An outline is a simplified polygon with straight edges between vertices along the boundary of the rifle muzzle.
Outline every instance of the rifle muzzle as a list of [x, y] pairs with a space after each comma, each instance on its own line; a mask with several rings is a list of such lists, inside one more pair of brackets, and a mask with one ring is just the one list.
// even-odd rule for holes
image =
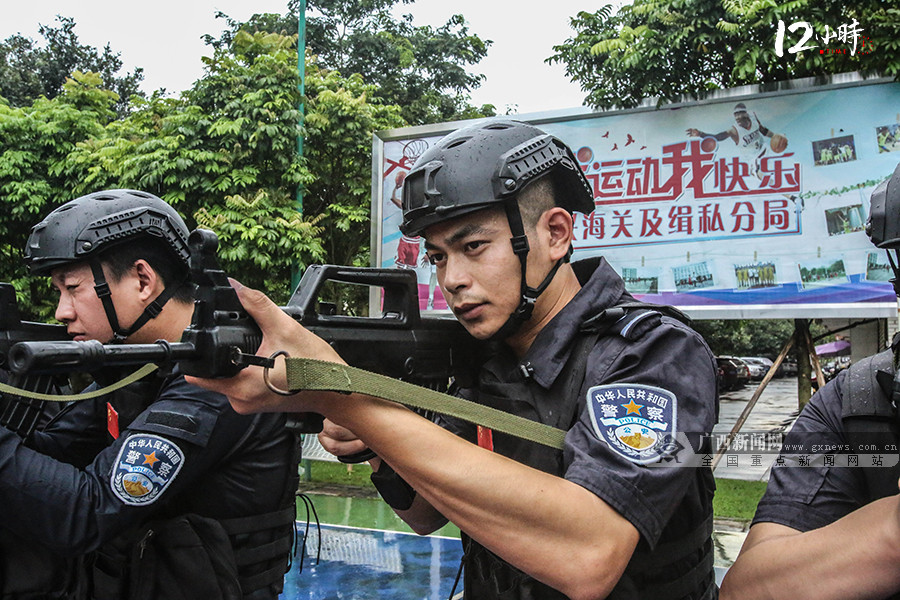
[[91, 371], [104, 367], [166, 362], [192, 357], [197, 353], [192, 343], [171, 343], [162, 339], [152, 344], [103, 344], [95, 340], [88, 341], [34, 342], [19, 342], [12, 347], [9, 354], [9, 362], [11, 371], [18, 374], [33, 373], [43, 374], [62, 373], [73, 371]]

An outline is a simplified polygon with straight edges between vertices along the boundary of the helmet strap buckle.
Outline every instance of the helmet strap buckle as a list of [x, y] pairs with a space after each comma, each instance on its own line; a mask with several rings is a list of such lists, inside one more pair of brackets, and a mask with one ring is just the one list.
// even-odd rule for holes
[[520, 256], [528, 253], [530, 248], [528, 240], [527, 235], [523, 234], [521, 235], [516, 235], [510, 239], [512, 245], [513, 251], [516, 255]]
[[515, 312], [516, 317], [522, 319], [523, 321], [529, 319], [533, 312], [537, 298], [529, 295], [523, 295], [519, 304]]
[[146, 306], [145, 311], [148, 315], [150, 319], [156, 318], [160, 314], [162, 310], [162, 306], [157, 302], [158, 298]]
[[95, 276], [95, 282], [94, 289], [98, 297], [102, 300], [103, 298], [111, 296], [111, 292], [110, 288], [108, 284], [105, 280], [103, 281], [97, 282]]

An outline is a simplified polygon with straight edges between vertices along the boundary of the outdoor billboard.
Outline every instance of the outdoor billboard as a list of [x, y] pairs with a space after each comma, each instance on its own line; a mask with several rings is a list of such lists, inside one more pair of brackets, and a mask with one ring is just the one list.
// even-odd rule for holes
[[[900, 84], [885, 79], [863, 80], [854, 75], [821, 86], [807, 80], [788, 82], [775, 92], [748, 88], [721, 91], [703, 101], [597, 113], [583, 109], [515, 116], [560, 138], [571, 147], [594, 190], [596, 208], [591, 215], [575, 214], [574, 260], [602, 254], [623, 277], [628, 290], [643, 301], [676, 305], [696, 318], [800, 318], [897, 317], [897, 300], [892, 289], [886, 254], [872, 247], [865, 233], [871, 191], [900, 163]], [[379, 132], [373, 141], [373, 265], [416, 270], [422, 310], [447, 309], [419, 239], [400, 234], [400, 190], [406, 174], [420, 154], [448, 132], [472, 122], [468, 121]]]

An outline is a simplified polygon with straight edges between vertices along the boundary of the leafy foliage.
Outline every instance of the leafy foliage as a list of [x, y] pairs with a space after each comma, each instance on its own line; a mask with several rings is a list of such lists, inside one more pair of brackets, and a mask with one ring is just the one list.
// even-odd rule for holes
[[46, 296], [47, 286], [26, 277], [21, 257], [30, 228], [51, 208], [71, 198], [69, 191], [79, 184], [67, 172], [67, 160], [78, 144], [101, 133], [114, 116], [112, 109], [116, 99], [115, 93], [100, 88], [101, 80], [97, 74], [82, 74], [77, 72], [64, 84], [62, 93], [52, 99], [40, 98], [30, 106], [15, 109], [0, 101], [0, 200], [4, 204], [0, 219], [0, 280], [12, 283], [21, 294], [38, 299], [32, 312], [45, 316], [51, 314], [48, 304], [39, 301]]
[[[763, 356], [774, 360], [794, 333], [794, 321], [787, 319], [757, 319], [753, 320], [694, 320], [692, 327], [703, 336], [713, 353], [717, 355], [748, 356]], [[824, 326], [815, 321], [810, 321], [811, 335], [815, 338], [827, 332]], [[795, 347], [792, 347], [790, 355], [796, 357]]]
[[232, 272], [248, 285], [266, 290], [276, 299], [282, 302], [286, 301], [288, 289], [286, 283], [290, 281], [293, 256], [317, 259], [321, 255], [319, 218], [305, 219], [294, 209], [291, 199], [260, 188], [251, 200], [239, 195], [226, 196], [224, 206], [200, 209], [194, 216], [198, 226], [215, 231], [219, 238], [220, 247], [219, 254], [220, 261], [230, 266], [227, 272]]
[[310, 98], [306, 120], [305, 159], [316, 166], [317, 177], [307, 188], [304, 198], [304, 213], [316, 215], [326, 215], [325, 227], [326, 253], [331, 263], [362, 266], [369, 264], [369, 228], [371, 185], [371, 153], [373, 132], [403, 125], [399, 107], [382, 105], [374, 101], [375, 87], [364, 83], [358, 74], [345, 79], [334, 71], [323, 71], [313, 67], [307, 73], [307, 90]]
[[[397, 125], [396, 111], [366, 103], [366, 86], [334, 76], [329, 90], [318, 87], [315, 67], [310, 68], [307, 122], [322, 123], [306, 133], [307, 156], [315, 157], [320, 148], [342, 160], [336, 163], [297, 158], [297, 139], [300, 132], [299, 93], [292, 39], [276, 34], [238, 32], [229, 48], [217, 48], [212, 57], [206, 59], [207, 75], [179, 100], [153, 97], [128, 119], [109, 127], [106, 137], [81, 146], [70, 158], [70, 168], [86, 170], [86, 189], [119, 185], [156, 192], [201, 226], [212, 228], [221, 237], [221, 256], [228, 271], [246, 284], [260, 287], [279, 301], [286, 301], [293, 267], [366, 253], [367, 237], [361, 243], [352, 233], [323, 246], [322, 235], [344, 228], [345, 214], [366, 210], [361, 229], [368, 230], [368, 197], [358, 193], [360, 186], [370, 184], [370, 160], [367, 154], [372, 130]], [[306, 187], [310, 205], [300, 217], [293, 194], [298, 186]], [[328, 196], [330, 202], [315, 206], [318, 195]], [[334, 103], [333, 95], [345, 95], [346, 104]], [[327, 106], [327, 117], [318, 116], [319, 105]], [[353, 151], [361, 147], [367, 148], [362, 157]], [[355, 88], [359, 96], [346, 91]]]
[[[673, 101], [685, 96], [701, 98], [711, 90], [750, 84], [769, 83], [804, 77], [823, 78], [829, 74], [858, 71], [865, 75], [878, 74], [900, 78], [900, 9], [895, 4], [869, 0], [848, 3], [835, 0], [776, 2], [769, 0], [636, 0], [613, 15], [611, 5], [592, 12], [580, 12], [569, 21], [577, 34], [554, 48], [555, 54], [547, 60], [565, 64], [567, 73], [588, 95], [585, 102], [595, 107], [634, 107], [651, 96], [663, 101]], [[856, 21], [866, 44], [867, 53], [846, 54], [820, 53], [814, 49], [790, 54], [789, 48], [799, 37], [783, 45], [782, 57], [776, 53], [776, 36], [780, 19], [788, 27], [798, 21], [809, 22], [819, 35], [827, 24], [832, 31]]]
[[81, 44], [75, 32], [75, 21], [70, 18], [57, 16], [58, 26], [40, 25], [39, 30], [44, 42], [41, 46], [33, 40], [18, 34], [9, 37], [0, 44], [0, 95], [17, 107], [27, 106], [41, 96], [51, 99], [62, 93], [66, 79], [75, 71], [98, 73], [102, 79], [104, 88], [113, 91], [118, 95], [115, 108], [120, 115], [124, 115], [128, 108], [131, 95], [143, 96], [138, 86], [143, 79], [142, 68], [137, 68], [129, 73], [118, 75], [122, 67], [120, 53], [114, 53], [108, 44], [100, 51], [93, 47]]
[[[223, 268], [238, 280], [264, 290], [278, 302], [287, 301], [292, 271], [313, 262], [367, 263], [372, 132], [402, 125], [399, 107], [380, 104], [373, 87], [357, 76], [346, 79], [310, 64], [307, 78], [305, 159], [297, 155], [301, 103], [293, 39], [276, 34], [239, 32], [228, 48], [220, 47], [206, 60], [206, 75], [179, 98], [153, 97], [136, 100], [129, 116], [114, 120], [115, 93], [100, 88], [100, 76], [76, 74], [60, 96], [18, 109], [0, 102], [0, 201], [12, 209], [0, 213], [4, 260], [2, 280], [15, 282], [30, 315], [50, 316], [46, 283], [26, 279], [20, 257], [30, 227], [53, 208], [79, 195], [106, 188], [137, 188], [162, 196], [186, 217], [189, 226], [209, 227], [219, 235]], [[305, 211], [298, 213], [294, 194], [298, 186], [305, 189]]]
[[[313, 4], [310, 30], [326, 37], [334, 26], [346, 34], [336, 47], [320, 36], [319, 52], [331, 62], [307, 55], [305, 96], [301, 98], [297, 67], [296, 15], [256, 15], [247, 25], [228, 21], [230, 29], [217, 39], [208, 38], [212, 55], [204, 59], [205, 75], [177, 98], [158, 92], [148, 97], [132, 94], [141, 78], [140, 70], [117, 80], [120, 60], [108, 47], [101, 53], [78, 43], [72, 19], [61, 18], [58, 28], [41, 27], [45, 47], [18, 35], [0, 44], [0, 198], [0, 251], [6, 259], [0, 267], [0, 279], [15, 284], [23, 311], [31, 318], [50, 318], [53, 304], [46, 280], [27, 277], [20, 256], [31, 227], [52, 209], [75, 197], [101, 189], [130, 188], [148, 191], [166, 199], [194, 226], [207, 227], [218, 233], [223, 266], [230, 275], [269, 294], [277, 302], [287, 301], [292, 274], [313, 262], [368, 265], [372, 133], [419, 122], [492, 114], [492, 106], [475, 109], [467, 104], [468, 94], [483, 79], [465, 70], [484, 56], [488, 43], [469, 33], [461, 16], [439, 29], [412, 27], [409, 18], [394, 20], [389, 10], [398, 0], [376, 0], [366, 3], [322, 0]], [[334, 291], [336, 305], [358, 313], [367, 299], [344, 289]], [[76, 64], [92, 72], [74, 71], [58, 92], [52, 84]], [[297, 153], [298, 137], [304, 138], [304, 158]]]
[[[491, 43], [470, 32], [462, 15], [454, 15], [441, 27], [413, 26], [411, 14], [398, 19], [390, 12], [399, 0], [307, 0], [306, 35], [307, 53], [314, 56], [320, 69], [338, 72], [346, 76], [360, 74], [366, 83], [373, 85], [384, 102], [402, 107], [402, 117], [409, 125], [494, 115], [494, 106], [473, 107], [469, 103], [469, 93], [481, 85], [485, 76], [468, 72], [467, 68], [484, 58]], [[299, 1], [290, 0], [288, 14], [284, 16], [268, 14], [255, 15], [245, 24], [228, 19], [229, 28], [217, 41], [207, 37], [208, 42], [217, 46], [227, 46], [239, 31], [264, 31], [292, 35], [297, 35]]]

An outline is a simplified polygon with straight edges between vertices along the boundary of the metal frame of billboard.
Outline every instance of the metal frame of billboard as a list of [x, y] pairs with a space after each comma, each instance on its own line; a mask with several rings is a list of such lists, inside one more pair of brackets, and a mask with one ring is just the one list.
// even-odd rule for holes
[[[701, 100], [692, 100], [656, 106], [656, 100], [647, 100], [639, 108], [605, 111], [593, 111], [584, 107], [510, 116], [512, 118], [530, 123], [555, 133], [576, 150], [577, 144], [573, 144], [553, 128], [577, 126], [590, 121], [603, 124], [605, 120], [631, 118], [644, 115], [649, 119], [672, 118], [678, 110], [716, 107], [720, 113], [726, 109], [722, 105], [736, 103], [756, 103], [763, 99], [787, 100], [790, 96], [849, 89], [876, 90], [873, 86], [881, 86], [900, 96], [900, 84], [886, 78], [864, 79], [856, 73], [831, 76], [824, 84], [811, 78], [756, 86], [746, 86], [712, 92], [708, 97]], [[659, 301], [677, 306], [694, 318], [707, 319], [722, 318], [731, 319], [810, 318], [876, 318], [897, 316], [897, 303], [889, 284], [880, 280], [877, 284], [867, 281], [868, 289], [877, 289], [879, 295], [874, 299], [868, 298], [861, 301], [817, 302], [806, 304], [802, 302], [782, 303], [751, 302], [744, 304], [684, 304], [653, 296], [650, 301]], [[372, 177], [371, 234], [372, 266], [385, 266], [384, 245], [385, 236], [384, 223], [387, 190], [393, 186], [395, 195], [402, 182], [398, 177], [397, 183], [387, 181], [393, 169], [399, 165], [398, 173], [412, 166], [410, 160], [415, 158], [415, 152], [410, 151], [410, 156], [392, 158], [385, 154], [385, 144], [404, 141], [408, 146], [412, 141], [427, 138], [436, 138], [481, 119], [475, 119], [380, 131], [373, 136], [373, 168]], [[805, 207], [797, 211], [794, 235], [802, 236], [801, 214]], [[802, 293], [807, 282], [803, 281], [802, 265], [795, 261], [800, 279], [797, 288]], [[379, 301], [373, 289], [370, 305], [375, 315]], [[681, 242], [677, 240], [669, 243], [698, 244], [714, 244], [714, 241], [697, 241]], [[580, 252], [577, 246], [575, 257], [598, 254], [602, 252]], [[849, 207], [822, 211], [827, 219], [829, 212], [839, 211]], [[433, 308], [423, 300], [422, 309], [428, 311]], [[817, 142], [812, 142], [811, 155], [815, 155]], [[860, 228], [853, 229], [858, 245]], [[797, 189], [801, 186], [798, 165]], [[427, 285], [420, 274], [420, 287]], [[894, 163], [900, 160], [900, 145]], [[796, 98], [792, 101], [799, 104], [804, 99]], [[877, 252], [870, 244], [867, 249], [872, 252]], [[858, 218], [866, 210], [860, 207]], [[900, 126], [900, 112], [895, 122]], [[411, 268], [418, 268], [414, 258]], [[773, 192], [770, 196], [778, 199], [778, 194]], [[813, 156], [816, 167], [821, 166]], [[832, 236], [830, 225], [827, 236]], [[735, 269], [734, 277], [738, 277], [736, 264]], [[435, 287], [432, 275], [431, 288]], [[889, 170], [879, 177], [889, 175]], [[842, 169], [846, 165], [835, 165]], [[389, 207], [388, 212], [397, 210]], [[888, 162], [880, 157], [880, 162]], [[438, 308], [437, 313], [445, 312]], [[669, 294], [677, 298], [678, 294]]]

